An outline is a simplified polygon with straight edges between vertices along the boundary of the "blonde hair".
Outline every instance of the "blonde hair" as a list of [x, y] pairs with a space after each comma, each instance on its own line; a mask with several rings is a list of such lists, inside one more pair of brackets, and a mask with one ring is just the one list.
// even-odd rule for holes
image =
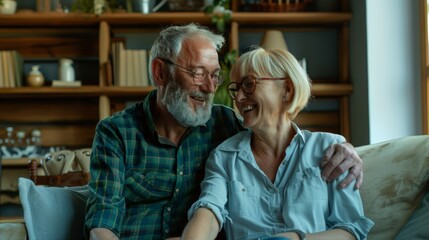
[[[237, 62], [231, 70], [231, 80], [235, 76], [244, 76], [252, 74], [258, 77], [290, 78], [294, 89], [294, 93], [288, 107], [288, 114], [290, 119], [294, 119], [299, 112], [306, 106], [311, 96], [311, 81], [307, 74], [293, 55], [286, 50], [280, 49], [273, 49], [267, 50], [259, 47], [240, 56]], [[285, 89], [286, 85], [284, 81], [283, 86]]]

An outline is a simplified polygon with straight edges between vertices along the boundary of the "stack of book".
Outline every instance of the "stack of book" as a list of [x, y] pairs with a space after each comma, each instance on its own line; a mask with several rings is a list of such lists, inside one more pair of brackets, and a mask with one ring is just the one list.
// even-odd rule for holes
[[111, 85], [129, 87], [131, 86], [140, 87], [150, 86], [149, 80], [148, 73], [148, 51], [144, 49], [125, 49], [123, 42], [113, 42], [112, 45], [112, 55], [113, 77], [113, 83], [109, 83]]
[[23, 74], [23, 60], [21, 56], [17, 51], [13, 50], [2, 50], [0, 53], [0, 88], [9, 88], [18, 87], [22, 86]]

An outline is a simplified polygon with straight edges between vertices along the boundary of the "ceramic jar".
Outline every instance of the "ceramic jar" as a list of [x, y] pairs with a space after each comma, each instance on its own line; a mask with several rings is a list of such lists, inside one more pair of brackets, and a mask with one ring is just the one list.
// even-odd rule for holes
[[75, 81], [75, 74], [74, 69], [72, 65], [73, 61], [70, 59], [60, 59], [59, 64], [60, 64], [59, 71], [59, 80], [64, 81], [70, 82]]
[[27, 76], [27, 77], [26, 81], [29, 86], [35, 87], [39, 87], [44, 85], [45, 80], [43, 74], [39, 71], [39, 67], [38, 65], [34, 65], [33, 67], [32, 65], [32, 69]]
[[16, 11], [17, 6], [17, 2], [14, 0], [3, 0], [2, 6], [0, 6], [0, 14], [14, 14]]

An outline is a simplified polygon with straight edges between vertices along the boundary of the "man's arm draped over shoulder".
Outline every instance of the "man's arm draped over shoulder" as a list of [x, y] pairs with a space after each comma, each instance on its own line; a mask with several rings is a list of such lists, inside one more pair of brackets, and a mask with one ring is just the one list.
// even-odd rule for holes
[[363, 162], [352, 145], [348, 142], [340, 144], [333, 144], [326, 150], [322, 160], [322, 177], [328, 182], [333, 180], [337, 178], [346, 171], [349, 171], [349, 173], [345, 179], [340, 182], [340, 188], [345, 188], [346, 187], [355, 180], [356, 180], [354, 187], [355, 189], [359, 189], [363, 181]]

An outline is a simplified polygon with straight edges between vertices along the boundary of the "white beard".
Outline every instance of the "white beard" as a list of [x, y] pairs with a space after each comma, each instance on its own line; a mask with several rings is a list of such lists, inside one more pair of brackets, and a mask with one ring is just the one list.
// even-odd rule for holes
[[[193, 127], [205, 124], [209, 120], [211, 116], [211, 111], [214, 94], [205, 94], [201, 92], [196, 91], [188, 92], [181, 87], [177, 82], [178, 81], [174, 80], [170, 81], [166, 87], [164, 96], [162, 98], [162, 102], [166, 105], [167, 109], [174, 117], [179, 123], [185, 127], [193, 126]], [[189, 106], [188, 101], [188, 95], [192, 95], [201, 97], [207, 99], [205, 105], [197, 107], [195, 111]]]

